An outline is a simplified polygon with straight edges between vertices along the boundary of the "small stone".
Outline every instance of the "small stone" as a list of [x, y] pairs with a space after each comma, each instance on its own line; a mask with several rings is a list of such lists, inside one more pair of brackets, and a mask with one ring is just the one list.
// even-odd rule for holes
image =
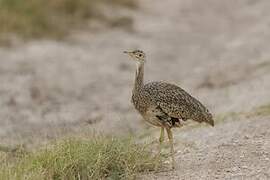
[[234, 170], [234, 172], [238, 170], [238, 168], [237, 167], [233, 167], [232, 170], [233, 172]]
[[166, 161], [163, 163], [168, 164], [170, 163], [170, 161]]

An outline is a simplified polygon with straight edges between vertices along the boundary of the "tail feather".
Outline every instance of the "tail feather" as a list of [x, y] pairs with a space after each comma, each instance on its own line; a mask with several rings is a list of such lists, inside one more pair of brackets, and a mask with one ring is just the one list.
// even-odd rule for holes
[[214, 127], [214, 123], [215, 124], [213, 119], [209, 119], [211, 120], [207, 121], [207, 123]]
[[204, 121], [214, 127], [214, 123], [215, 125], [212, 114], [209, 113], [207, 119], [206, 117], [206, 121]]
[[212, 114], [208, 113], [204, 113], [206, 114], [201, 114], [200, 116], [196, 116], [196, 117], [192, 119], [200, 123], [204, 122], [212, 126], [214, 126], [215, 123], [214, 122]]

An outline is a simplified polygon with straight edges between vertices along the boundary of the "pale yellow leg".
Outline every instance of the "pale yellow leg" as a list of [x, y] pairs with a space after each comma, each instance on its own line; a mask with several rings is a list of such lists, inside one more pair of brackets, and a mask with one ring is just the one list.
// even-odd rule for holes
[[[158, 154], [159, 152], [158, 156], [162, 155], [161, 154], [162, 144], [164, 140], [164, 127], [161, 127], [160, 136], [159, 141], [159, 145]], [[157, 161], [155, 166], [155, 170], [157, 171], [159, 167], [159, 162]]]
[[171, 129], [170, 128], [166, 128], [167, 133], [170, 145], [171, 150], [172, 164], [172, 168], [174, 169], [175, 168], [175, 164], [174, 151], [173, 139], [173, 135]]
[[164, 127], [161, 127], [160, 135], [159, 142], [160, 143], [159, 148], [159, 155], [161, 152], [162, 144], [164, 140]]

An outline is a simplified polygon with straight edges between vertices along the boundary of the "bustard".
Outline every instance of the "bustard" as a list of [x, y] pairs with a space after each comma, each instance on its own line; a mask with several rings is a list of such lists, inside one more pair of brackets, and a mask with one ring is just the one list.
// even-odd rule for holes
[[169, 83], [163, 82], [151, 82], [144, 85], [144, 65], [146, 57], [145, 53], [140, 50], [129, 51], [124, 51], [124, 53], [128, 54], [132, 59], [136, 61], [137, 67], [136, 72], [135, 81], [132, 93], [132, 102], [137, 110], [143, 117], [146, 121], [153, 125], [161, 128], [159, 141], [160, 145], [159, 153], [161, 150], [161, 145], [164, 140], [164, 128], [166, 130], [170, 144], [172, 160], [172, 167], [174, 168], [175, 164], [174, 153], [173, 140], [173, 136], [171, 128], [178, 127], [182, 127], [181, 120], [185, 121], [191, 119], [201, 123], [201, 122], [205, 122], [213, 126], [214, 126], [214, 122], [211, 114], [205, 106], [181, 88], [175, 85]]

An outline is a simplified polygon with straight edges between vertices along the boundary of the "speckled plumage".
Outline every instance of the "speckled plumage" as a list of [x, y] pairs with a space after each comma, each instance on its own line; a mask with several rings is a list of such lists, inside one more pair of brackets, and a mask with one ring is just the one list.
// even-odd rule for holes
[[206, 122], [212, 125], [214, 125], [212, 116], [209, 112], [206, 107], [201, 104], [198, 100], [193, 97], [181, 88], [175, 85], [164, 82], [151, 82], [142, 86], [137, 92], [133, 92], [132, 101], [135, 107], [146, 120], [149, 121], [149, 113], [154, 115], [150, 117], [158, 116], [157, 117], [156, 121], [162, 121], [153, 125], [161, 126], [163, 125], [171, 127], [177, 127], [181, 126], [179, 120], [186, 120], [190, 119], [194, 120], [198, 122]]
[[181, 120], [185, 121], [189, 119], [199, 122], [205, 122], [210, 124], [214, 127], [214, 122], [211, 114], [205, 106], [181, 88], [175, 85], [169, 83], [163, 82], [151, 82], [144, 85], [143, 78], [144, 80], [144, 69], [145, 55], [141, 50], [137, 50], [132, 52], [137, 60], [137, 68], [135, 77], [135, 81], [132, 96], [132, 102], [135, 107], [144, 118], [147, 121], [153, 125], [162, 127], [162, 126], [171, 128], [174, 127], [181, 127]]
[[137, 65], [134, 87], [132, 93], [132, 102], [137, 110], [143, 117], [146, 121], [155, 126], [161, 127], [160, 138], [160, 145], [164, 139], [164, 129], [166, 129], [170, 143], [172, 156], [173, 168], [174, 168], [175, 161], [174, 157], [173, 138], [171, 128], [176, 127], [182, 127], [181, 120], [185, 121], [189, 119], [194, 120], [198, 122], [205, 122], [213, 126], [214, 126], [214, 122], [211, 114], [205, 106], [181, 88], [175, 85], [164, 82], [151, 82], [144, 85], [144, 70], [145, 56], [144, 52], [139, 50], [129, 52], [125, 51], [128, 54], [136, 61]]

